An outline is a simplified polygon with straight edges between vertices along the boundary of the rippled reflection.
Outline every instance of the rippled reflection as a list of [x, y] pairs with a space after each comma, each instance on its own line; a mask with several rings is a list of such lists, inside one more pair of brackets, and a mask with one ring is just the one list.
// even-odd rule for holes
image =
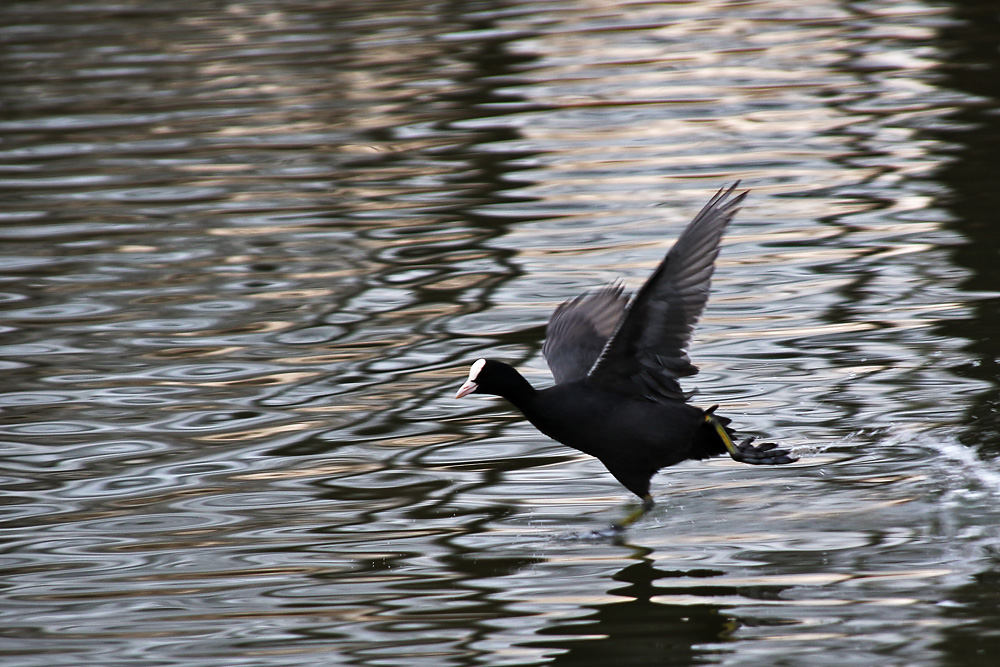
[[[79, 664], [251, 665], [824, 664], [988, 665], [996, 653], [997, 443], [992, 211], [997, 41], [984, 3], [848, 2], [390, 3], [56, 3], [0, 4], [4, 110], [0, 122], [0, 348], [4, 507], [3, 663], [25, 667]], [[514, 363], [537, 385], [551, 381], [539, 353], [545, 319], [560, 301], [617, 278], [637, 287], [709, 192], [738, 177], [754, 192], [727, 237], [693, 355], [703, 371], [687, 385], [702, 405], [721, 403], [742, 429], [795, 446], [804, 457], [796, 466], [757, 470], [724, 459], [667, 469], [653, 481], [659, 507], [618, 545], [572, 538], [619, 517], [628, 499], [598, 463], [547, 441], [497, 402], [452, 402], [469, 360], [488, 355]]]

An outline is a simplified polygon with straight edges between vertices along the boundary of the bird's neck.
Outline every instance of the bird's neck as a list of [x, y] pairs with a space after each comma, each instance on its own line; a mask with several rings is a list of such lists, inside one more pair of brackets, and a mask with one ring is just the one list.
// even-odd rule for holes
[[515, 372], [508, 381], [501, 396], [507, 400], [524, 413], [526, 409], [529, 410], [533, 400], [536, 396], [538, 392], [524, 377], [515, 371]]

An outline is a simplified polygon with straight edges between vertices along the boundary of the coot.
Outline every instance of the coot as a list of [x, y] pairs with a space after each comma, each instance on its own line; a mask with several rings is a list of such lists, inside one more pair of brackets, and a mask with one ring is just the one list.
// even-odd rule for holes
[[654, 505], [649, 489], [651, 477], [662, 468], [684, 461], [728, 453], [734, 460], [750, 464], [788, 464], [797, 459], [771, 442], [754, 447], [751, 438], [736, 444], [727, 418], [715, 414], [715, 406], [706, 410], [690, 405], [678, 379], [698, 372], [686, 353], [691, 335], [707, 301], [714, 264], [723, 232], [748, 192], [733, 195], [738, 183], [719, 190], [693, 219], [649, 279], [631, 300], [618, 285], [587, 293], [560, 305], [550, 319], [542, 351], [557, 384], [546, 389], [536, 390], [514, 367], [499, 361], [482, 359], [473, 362], [467, 380], [457, 392], [456, 399], [474, 393], [497, 395], [509, 400], [542, 433], [561, 443], [598, 458], [620, 483], [643, 500], [641, 508], [613, 526], [618, 529], [626, 527]]

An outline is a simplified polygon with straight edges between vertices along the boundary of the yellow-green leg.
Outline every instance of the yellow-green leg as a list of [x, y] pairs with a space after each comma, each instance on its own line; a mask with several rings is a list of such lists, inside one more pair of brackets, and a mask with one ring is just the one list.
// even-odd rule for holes
[[712, 425], [722, 441], [727, 451], [733, 459], [739, 460], [741, 453], [725, 429], [723, 425], [711, 411], [705, 413], [705, 422]]
[[621, 520], [612, 524], [613, 531], [622, 531], [637, 521], [649, 511], [653, 508], [654, 504], [653, 498], [649, 493], [642, 497], [642, 505]]

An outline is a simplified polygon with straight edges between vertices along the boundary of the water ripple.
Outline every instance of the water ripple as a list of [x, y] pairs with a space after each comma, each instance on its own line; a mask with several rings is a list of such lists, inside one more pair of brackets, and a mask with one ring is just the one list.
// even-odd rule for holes
[[[620, 3], [600, 9], [574, 2], [449, 8], [414, 2], [253, 7], [39, 2], [0, 5], [6, 115], [0, 123], [3, 365], [4, 546], [1, 660], [24, 667], [77, 663], [201, 665], [682, 664], [759, 664], [778, 654], [786, 664], [967, 664], [996, 627], [997, 463], [961, 440], [990, 438], [995, 390], [990, 261], [989, 208], [970, 209], [990, 156], [992, 91], [964, 91], [993, 65], [976, 49], [990, 42], [958, 3]], [[700, 405], [719, 403], [740, 429], [794, 446], [804, 457], [792, 467], [752, 468], [721, 459], [672, 467], [653, 480], [658, 507], [617, 544], [579, 538], [630, 510], [630, 498], [597, 462], [545, 440], [497, 400], [452, 401], [468, 362], [483, 355], [509, 360], [539, 386], [551, 382], [539, 349], [545, 321], [558, 302], [617, 278], [637, 288], [711, 190], [738, 177], [753, 191], [727, 235], [692, 354], [702, 373], [684, 383]]]

